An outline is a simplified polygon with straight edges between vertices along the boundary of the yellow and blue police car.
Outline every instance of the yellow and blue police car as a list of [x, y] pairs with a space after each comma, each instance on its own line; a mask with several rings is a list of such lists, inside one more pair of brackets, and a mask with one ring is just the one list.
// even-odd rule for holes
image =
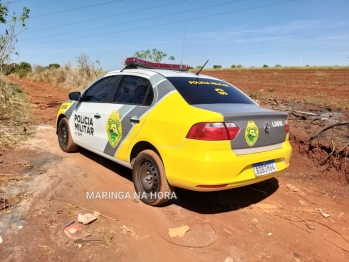
[[109, 72], [95, 81], [81, 93], [73, 92], [69, 94], [69, 100], [62, 104], [57, 115], [57, 131], [60, 148], [65, 152], [72, 152], [82, 147], [131, 169], [134, 186], [137, 193], [143, 196], [140, 200], [150, 205], [156, 205], [166, 202], [176, 187], [199, 191], [212, 191], [229, 189], [259, 182], [270, 178], [289, 166], [292, 149], [288, 140], [289, 128], [287, 113], [263, 108], [237, 88], [231, 84], [216, 78], [187, 72], [188, 66], [183, 65], [152, 63], [132, 57], [126, 59], [126, 67], [122, 70]]

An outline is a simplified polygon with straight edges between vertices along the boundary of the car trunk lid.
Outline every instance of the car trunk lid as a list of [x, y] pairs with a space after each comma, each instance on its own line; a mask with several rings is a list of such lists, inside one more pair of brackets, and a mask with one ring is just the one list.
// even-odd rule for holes
[[192, 105], [198, 108], [215, 112], [222, 114], [225, 123], [233, 122], [240, 128], [240, 132], [235, 139], [230, 141], [233, 151], [237, 154], [244, 154], [256, 152], [260, 152], [275, 149], [281, 147], [283, 142], [286, 140], [286, 134], [285, 123], [287, 119], [287, 113], [285, 112], [272, 110], [261, 107], [255, 104], [202, 104], [198, 105]]

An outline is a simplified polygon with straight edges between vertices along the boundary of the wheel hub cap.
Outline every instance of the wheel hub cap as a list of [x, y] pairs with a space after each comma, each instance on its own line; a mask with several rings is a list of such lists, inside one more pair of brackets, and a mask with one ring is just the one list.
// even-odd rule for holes
[[146, 193], [156, 192], [157, 191], [158, 183], [158, 177], [157, 170], [153, 164], [147, 161], [143, 163], [142, 164], [140, 170], [140, 177], [141, 183], [143, 188]]

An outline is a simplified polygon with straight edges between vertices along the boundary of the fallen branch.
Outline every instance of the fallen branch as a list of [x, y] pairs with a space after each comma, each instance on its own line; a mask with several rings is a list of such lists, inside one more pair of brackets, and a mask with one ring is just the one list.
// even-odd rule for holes
[[[326, 159], [321, 165], [323, 165], [327, 162], [330, 157], [330, 156], [334, 154], [335, 148], [332, 140], [333, 148], [332, 152], [328, 155], [328, 157]], [[347, 149], [346, 149], [349, 145], [349, 143], [348, 143], [344, 146], [338, 151], [335, 153], [337, 154], [344, 150], [345, 148], [346, 150], [345, 152], [347, 153]], [[345, 157], [346, 159], [346, 155], [345, 153]]]
[[8, 176], [4, 175], [6, 176], [0, 176], [0, 181], [9, 181], [16, 180], [14, 181], [25, 180], [30, 179], [30, 177], [28, 176], [11, 176], [13, 175]]
[[322, 129], [317, 133], [310, 138], [310, 140], [312, 140], [321, 134], [321, 133], [330, 129], [337, 126], [348, 125], [349, 125], [349, 122], [343, 122], [339, 123], [333, 124]]
[[[348, 143], [340, 149], [337, 153], [338, 153], [342, 151], [348, 147], [349, 145], [349, 143]], [[346, 151], [347, 151], [347, 150], [346, 149]], [[345, 154], [345, 156], [346, 156], [346, 155]]]
[[295, 110], [292, 110], [290, 111], [300, 113], [313, 116], [316, 116], [316, 114], [314, 113], [307, 112]]
[[[85, 208], [78, 206], [75, 205], [71, 203], [69, 203], [67, 204], [73, 207], [81, 209], [90, 213], [94, 213], [94, 211], [89, 210]], [[102, 216], [102, 217], [117, 221], [118, 221], [118, 219], [112, 218], [104, 215], [98, 212], [98, 216]]]
[[323, 163], [322, 162], [321, 166], [325, 164], [333, 154], [335, 150], [335, 146], [333, 142], [333, 140], [331, 141], [333, 148], [331, 152], [327, 157]]

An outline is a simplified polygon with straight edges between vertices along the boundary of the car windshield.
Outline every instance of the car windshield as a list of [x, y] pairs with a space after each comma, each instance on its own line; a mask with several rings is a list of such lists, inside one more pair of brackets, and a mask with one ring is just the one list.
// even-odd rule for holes
[[196, 104], [209, 104], [222, 103], [245, 104], [254, 104], [253, 100], [236, 88], [228, 83], [214, 79], [199, 78], [193, 77], [168, 77], [168, 79], [186, 101], [189, 105]]

